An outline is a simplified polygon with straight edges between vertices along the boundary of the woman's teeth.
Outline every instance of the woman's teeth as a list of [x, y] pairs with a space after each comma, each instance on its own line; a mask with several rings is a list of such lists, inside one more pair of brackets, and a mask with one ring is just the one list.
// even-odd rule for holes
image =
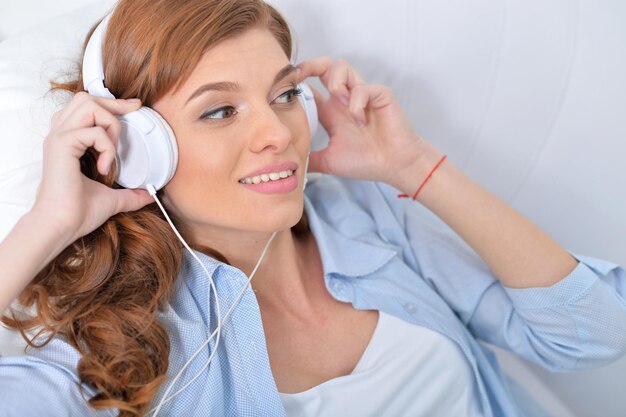
[[239, 180], [240, 183], [251, 184], [258, 184], [262, 182], [266, 182], [273, 181], [286, 178], [294, 174], [292, 170], [284, 170], [286, 171], [275, 172], [252, 177], [250, 177]]

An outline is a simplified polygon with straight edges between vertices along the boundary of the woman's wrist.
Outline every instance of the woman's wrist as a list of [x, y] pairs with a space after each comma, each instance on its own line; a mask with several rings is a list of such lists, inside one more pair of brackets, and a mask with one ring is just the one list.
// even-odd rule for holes
[[73, 232], [72, 228], [61, 220], [49, 209], [35, 205], [32, 209], [21, 218], [16, 226], [23, 230], [36, 230], [37, 232], [32, 235], [33, 243], [35, 240], [50, 253], [44, 261], [42, 267], [60, 253], [73, 242]]
[[21, 218], [4, 240], [0, 244], [0, 269], [5, 272], [0, 278], [0, 312], [5, 311], [12, 302], [44, 267], [67, 246], [68, 233], [56, 227], [51, 227], [50, 220], [45, 213], [37, 210], [32, 210]]
[[433, 169], [438, 169], [438, 165], [444, 156], [440, 151], [431, 144], [421, 138], [416, 144], [415, 148], [412, 152], [408, 152], [406, 156], [408, 157], [409, 163], [395, 171], [393, 177], [388, 181], [388, 184], [399, 190], [411, 199], [414, 196], [417, 190], [424, 186], [420, 191], [421, 194], [428, 185], [426, 182], [430, 179], [428, 175], [436, 175]]

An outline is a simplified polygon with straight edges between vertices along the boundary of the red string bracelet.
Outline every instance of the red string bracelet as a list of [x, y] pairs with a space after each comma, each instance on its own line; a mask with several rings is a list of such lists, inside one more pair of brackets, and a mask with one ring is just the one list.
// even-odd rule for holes
[[[412, 199], [415, 200], [420, 192], [432, 176], [433, 174], [439, 167], [444, 161], [448, 155], [444, 155], [434, 167], [430, 172], [426, 178], [414, 194]], [[396, 197], [401, 198], [407, 198], [410, 197], [406, 194], [400, 194]]]

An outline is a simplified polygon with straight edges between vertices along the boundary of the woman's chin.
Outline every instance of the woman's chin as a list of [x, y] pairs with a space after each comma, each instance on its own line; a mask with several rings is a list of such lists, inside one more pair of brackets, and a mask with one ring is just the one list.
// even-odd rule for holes
[[275, 215], [263, 216], [259, 217], [255, 223], [249, 224], [248, 230], [262, 232], [262, 231], [269, 232], [278, 232], [287, 230], [296, 225], [301, 219], [303, 212], [301, 208], [299, 211], [293, 211], [290, 213], [280, 216], [276, 212], [272, 213]]

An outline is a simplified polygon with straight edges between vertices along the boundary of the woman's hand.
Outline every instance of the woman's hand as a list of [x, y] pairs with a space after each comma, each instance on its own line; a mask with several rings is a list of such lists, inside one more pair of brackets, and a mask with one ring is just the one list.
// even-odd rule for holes
[[94, 230], [113, 215], [123, 211], [136, 210], [151, 202], [149, 192], [142, 190], [115, 190], [88, 178], [80, 170], [80, 159], [90, 146], [98, 150], [97, 169], [100, 174], [106, 175], [115, 159], [116, 147], [121, 127], [115, 116], [137, 110], [141, 105], [140, 101], [112, 100], [90, 96], [86, 93], [78, 93], [64, 110], [54, 115], [50, 132], [44, 142], [42, 179], [33, 208], [21, 218], [4, 240], [0, 241], [0, 270], [8, 272], [0, 276], [0, 312], [6, 310], [14, 299], [19, 295], [38, 272], [72, 242]]
[[121, 127], [115, 115], [121, 115], [138, 109], [141, 105], [140, 100], [118, 100], [99, 98], [82, 92], [77, 94], [65, 108], [54, 115], [50, 132], [44, 141], [43, 158], [43, 175], [32, 212], [44, 213], [51, 225], [66, 238], [68, 244], [76, 239], [89, 233], [105, 222], [108, 218], [120, 212], [136, 210], [153, 201], [146, 190], [116, 190], [86, 177], [80, 170], [80, 159], [89, 147], [94, 147], [98, 152], [97, 169], [100, 174], [107, 175], [115, 159], [117, 142]]
[[321, 172], [359, 179], [382, 181], [394, 186], [399, 183], [399, 177], [408, 175], [403, 171], [415, 165], [428, 145], [413, 129], [410, 123], [390, 89], [381, 85], [370, 85], [365, 83], [360, 76], [347, 62], [340, 60], [334, 61], [327, 57], [320, 57], [299, 64], [299, 82], [311, 76], [317, 76], [330, 93], [330, 98], [325, 98], [318, 92], [314, 91], [320, 121], [329, 134], [329, 147], [310, 155], [309, 170], [315, 172]]

